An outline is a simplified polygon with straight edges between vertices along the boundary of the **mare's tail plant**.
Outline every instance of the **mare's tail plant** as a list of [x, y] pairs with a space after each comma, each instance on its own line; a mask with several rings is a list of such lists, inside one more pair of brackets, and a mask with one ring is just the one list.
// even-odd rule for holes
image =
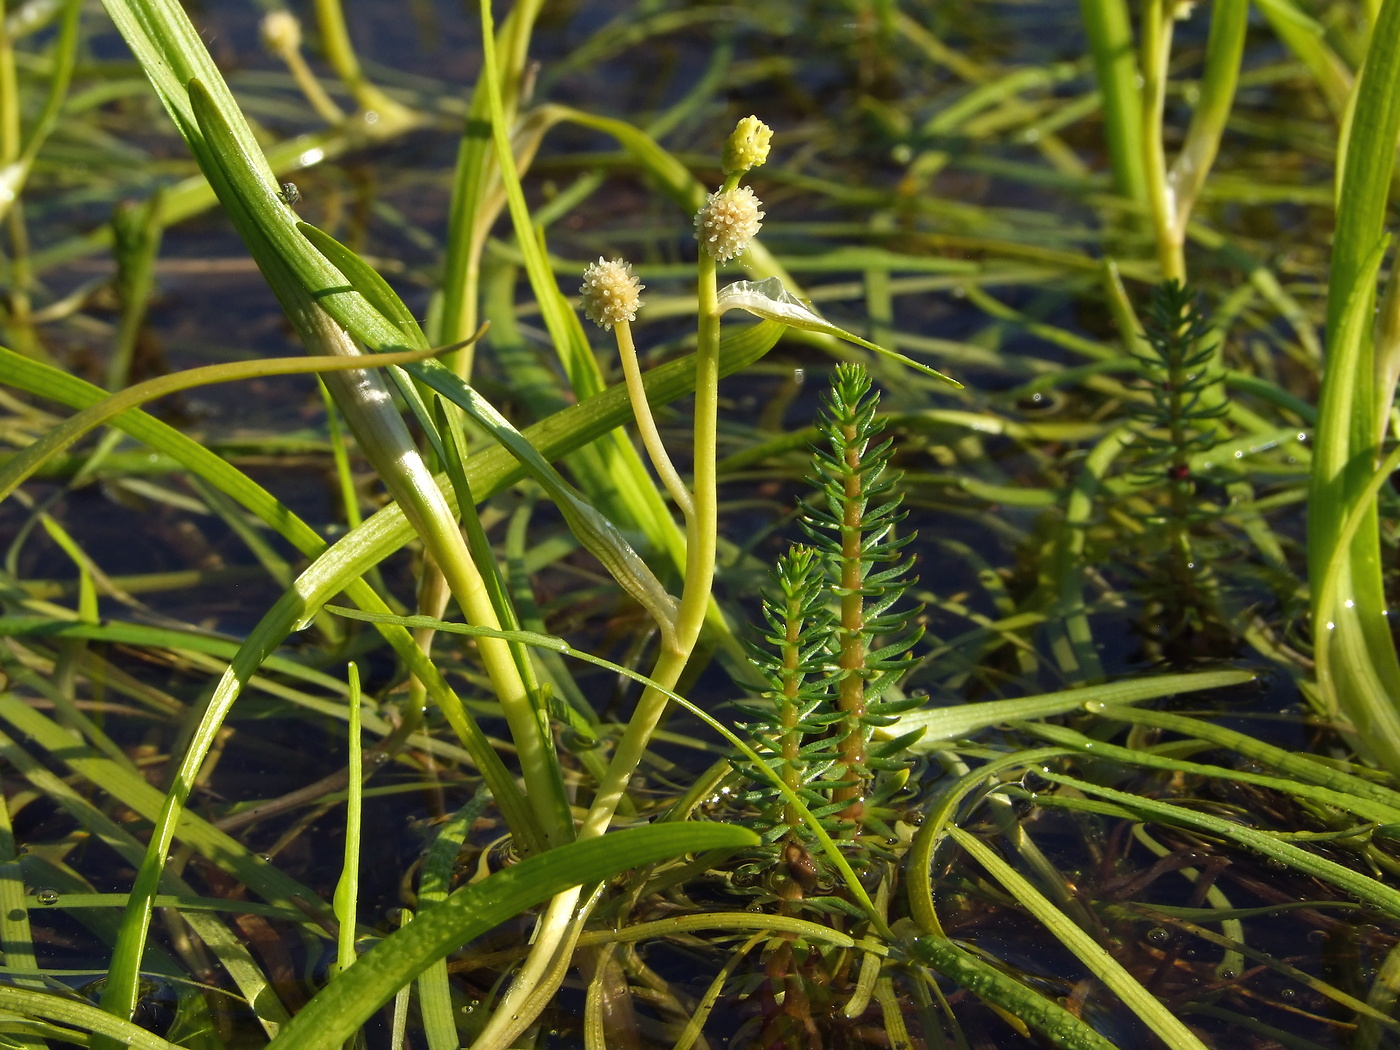
[[1217, 353], [1207, 322], [1192, 291], [1174, 279], [1155, 286], [1143, 323], [1144, 339], [1131, 351], [1142, 367], [1151, 402], [1134, 405], [1136, 444], [1143, 453], [1134, 466], [1139, 496], [1162, 492], [1165, 500], [1153, 507], [1147, 519], [1151, 578], [1161, 626], [1154, 631], [1155, 640], [1170, 650], [1174, 644], [1197, 634], [1214, 618], [1216, 582], [1194, 534], [1220, 512], [1202, 499], [1196, 475], [1197, 461], [1217, 443], [1217, 422], [1228, 408], [1218, 389], [1224, 378], [1212, 365]]
[[[905, 764], [899, 757], [918, 731], [875, 743], [872, 736], [921, 700], [884, 698], [914, 661], [907, 655], [922, 633], [909, 627], [911, 610], [891, 611], [913, 581], [901, 552], [915, 535], [893, 536], [894, 527], [904, 516], [896, 487], [900, 474], [889, 469], [892, 440], [879, 440], [884, 423], [876, 416], [878, 401], [863, 366], [839, 364], [816, 426], [826, 444], [814, 450], [812, 481], [819, 496], [803, 502], [802, 526], [813, 545], [792, 547], [778, 559], [774, 572], [775, 591], [764, 598], [759, 639], [752, 645], [755, 661], [769, 686], [761, 704], [739, 705], [752, 720], [743, 727], [759, 741], [766, 761], [830, 832], [864, 853], [863, 829], [870, 828], [884, 838], [891, 834], [880, 806], [902, 785]], [[793, 811], [752, 768], [739, 766], [756, 785], [747, 798], [761, 808], [757, 827], [799, 882], [812, 837]], [[805, 888], [780, 879], [782, 895], [799, 898]]]
[[[885, 701], [883, 696], [913, 663], [907, 654], [923, 632], [909, 629], [909, 611], [891, 611], [913, 581], [908, 574], [911, 563], [900, 556], [915, 534], [895, 536], [895, 526], [903, 519], [902, 496], [895, 489], [900, 474], [889, 469], [893, 439], [879, 440], [885, 423], [875, 415], [879, 400], [863, 367], [842, 363], [837, 368], [817, 425], [828, 446], [814, 449], [812, 481], [822, 498], [803, 502], [802, 526], [829, 564], [830, 592], [837, 607], [835, 692], [842, 717], [838, 730], [846, 783], [835, 791], [834, 800], [847, 803], [842, 813], [855, 826], [878, 818], [871, 790], [875, 773], [901, 768], [894, 756], [907, 741], [895, 740], [872, 746], [872, 734], [912, 705], [906, 701]], [[895, 789], [893, 780], [877, 796]]]
[[[832, 801], [831, 792], [846, 785], [833, 726], [845, 718], [831, 701], [836, 652], [835, 619], [830, 606], [829, 583], [821, 555], [812, 547], [794, 545], [779, 558], [773, 572], [774, 589], [762, 598], [762, 623], [750, 647], [754, 660], [769, 688], [762, 693], [763, 705], [741, 703], [735, 706], [754, 721], [739, 726], [762, 742], [764, 762], [804, 801], [812, 815], [824, 821], [831, 835], [840, 832], [835, 815], [846, 803]], [[738, 766], [756, 786], [745, 800], [761, 805], [756, 824], [766, 843], [777, 843], [785, 860], [807, 839], [801, 817], [792, 802], [777, 796], [756, 769]]]

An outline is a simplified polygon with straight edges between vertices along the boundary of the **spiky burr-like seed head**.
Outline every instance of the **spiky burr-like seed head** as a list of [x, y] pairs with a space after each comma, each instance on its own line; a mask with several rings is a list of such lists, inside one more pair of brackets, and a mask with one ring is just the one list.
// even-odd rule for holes
[[296, 16], [287, 11], [274, 11], [266, 14], [261, 23], [260, 30], [261, 39], [267, 50], [276, 55], [298, 50], [301, 46], [302, 36], [300, 23]]
[[614, 325], [635, 320], [637, 311], [642, 305], [639, 294], [644, 287], [631, 271], [630, 264], [620, 259], [608, 261], [600, 256], [598, 262], [585, 268], [583, 284], [580, 289], [585, 317], [609, 331]]
[[722, 157], [722, 169], [726, 175], [745, 172], [764, 163], [767, 159], [772, 132], [770, 128], [753, 115], [740, 120], [727, 142]]
[[765, 214], [760, 208], [761, 203], [750, 188], [746, 186], [731, 190], [710, 193], [705, 204], [695, 216], [696, 236], [703, 250], [719, 262], [725, 262], [743, 253], [761, 228], [761, 220]]

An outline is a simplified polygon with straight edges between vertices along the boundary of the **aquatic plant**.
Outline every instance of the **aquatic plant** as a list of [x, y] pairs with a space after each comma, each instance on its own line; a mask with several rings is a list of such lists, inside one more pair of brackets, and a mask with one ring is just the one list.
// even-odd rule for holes
[[[285, 10], [259, 16], [272, 67], [248, 74], [209, 55], [254, 33], [201, 36], [174, 0], [108, 0], [108, 11], [176, 128], [151, 120], [149, 89], [87, 45], [98, 16], [74, 0], [34, 0], [8, 8], [0, 41], [3, 383], [74, 414], [4, 395], [1, 753], [8, 767], [0, 840], [6, 1024], [25, 1046], [76, 1037], [101, 1046], [343, 1046], [390, 1000], [394, 1045], [508, 1047], [550, 1028], [574, 1028], [585, 1045], [700, 1045], [707, 1027], [736, 1043], [1135, 1046], [1145, 1026], [1167, 1046], [1326, 1045], [1344, 1023], [1362, 1049], [1393, 1039], [1397, 795], [1394, 649], [1385, 616], [1397, 303], [1393, 287], [1374, 314], [1396, 128], [1400, 10], [1394, 2], [1335, 5], [1221, 2], [1209, 9], [1097, 0], [1080, 5], [1089, 61], [1061, 23], [1012, 66], [981, 10], [856, 3], [842, 20], [804, 4], [758, 4], [725, 23], [679, 0], [630, 11], [530, 60], [542, 5], [522, 0], [498, 24], [481, 4], [481, 69], [469, 99], [443, 81], [359, 61], [340, 4], [318, 0], [306, 29]], [[221, 273], [260, 267], [284, 314], [237, 333], [294, 331], [308, 352], [161, 373], [159, 283], [191, 262], [187, 219], [219, 203], [248, 252]], [[295, 373], [324, 373], [326, 429], [229, 440], [144, 405], [210, 383]], [[635, 71], [652, 112], [614, 116], [553, 103], [562, 79], [622, 53]], [[97, 500], [186, 562], [117, 576], [76, 510]], [[1150, 701], [1248, 681], [1262, 672], [1274, 695], [1234, 715], [1269, 714], [1252, 735]], [[286, 505], [255, 478], [303, 457], [325, 471], [339, 511]], [[395, 185], [386, 145], [435, 141], [451, 127], [456, 165]], [[708, 67], [671, 91], [646, 44], [675, 37], [713, 42]], [[1240, 666], [1167, 675], [1133, 663], [1128, 622], [1149, 624], [1148, 655], [1193, 668], [1202, 637]], [[370, 850], [386, 799], [408, 791], [432, 818]], [[230, 754], [309, 775], [268, 789], [225, 776]], [[106, 975], [75, 999], [50, 925]], [[221, 600], [255, 579], [269, 582], [253, 628]], [[700, 988], [666, 975], [647, 949], [710, 966]], [[751, 92], [781, 114], [776, 135], [758, 117], [715, 112]], [[799, 391], [835, 355], [833, 390], [814, 413]], [[1274, 708], [1298, 695], [1322, 718], [1288, 720], [1280, 747]], [[110, 246], [116, 281], [64, 267]], [[198, 354], [224, 352], [213, 308], [196, 326]], [[611, 336], [596, 353], [569, 297], [582, 275], [582, 312]], [[296, 978], [276, 955], [283, 937], [317, 962]], [[1328, 968], [1297, 955], [1312, 933], [1328, 939]], [[95, 231], [61, 225], [110, 204], [115, 216]], [[581, 1020], [557, 1008], [567, 981], [583, 989]], [[192, 612], [166, 590], [190, 585], [212, 601]], [[1338, 226], [1326, 288], [1319, 275], [1334, 206]], [[1308, 502], [1307, 559], [1288, 511]], [[757, 642], [738, 622], [758, 603]]]

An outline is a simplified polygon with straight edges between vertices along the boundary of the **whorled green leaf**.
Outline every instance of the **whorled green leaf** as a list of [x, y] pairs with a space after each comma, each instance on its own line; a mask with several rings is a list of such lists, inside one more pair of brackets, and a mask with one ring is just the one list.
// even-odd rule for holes
[[519, 913], [568, 888], [605, 879], [627, 869], [686, 854], [716, 849], [739, 849], [759, 843], [756, 834], [734, 825], [692, 823], [660, 824], [622, 831], [550, 850], [453, 892], [446, 900], [419, 913], [412, 922], [389, 935], [311, 1000], [269, 1045], [269, 1050], [338, 1050], [381, 1005], [436, 960]]
[[733, 309], [742, 309], [762, 318], [779, 322], [789, 327], [830, 335], [863, 347], [960, 389], [962, 384], [923, 364], [895, 351], [887, 349], [845, 330], [821, 317], [811, 306], [788, 291], [779, 277], [775, 276], [759, 281], [737, 281], [717, 292], [720, 313]]

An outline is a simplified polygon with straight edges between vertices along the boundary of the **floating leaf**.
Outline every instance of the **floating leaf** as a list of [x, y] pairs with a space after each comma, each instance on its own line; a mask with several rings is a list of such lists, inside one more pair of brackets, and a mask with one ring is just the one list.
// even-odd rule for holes
[[793, 328], [824, 333], [856, 344], [958, 388], [962, 387], [961, 383], [909, 357], [866, 340], [822, 318], [810, 305], [789, 292], [777, 276], [760, 281], [738, 281], [719, 291], [718, 300], [720, 312], [735, 308], [742, 309], [762, 318], [779, 322]]

